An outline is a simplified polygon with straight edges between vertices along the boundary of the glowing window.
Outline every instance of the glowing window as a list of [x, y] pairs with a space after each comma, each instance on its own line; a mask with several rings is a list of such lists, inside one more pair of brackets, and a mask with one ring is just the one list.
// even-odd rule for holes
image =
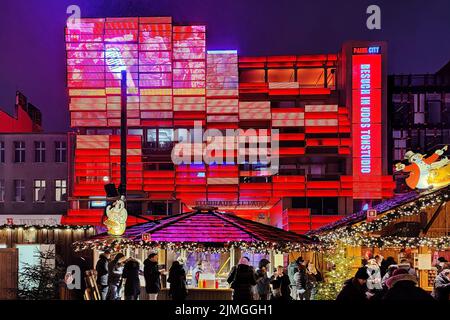
[[323, 88], [324, 86], [324, 69], [322, 68], [302, 68], [297, 70], [298, 81], [300, 85], [301, 88]]
[[45, 202], [46, 185], [46, 181], [44, 180], [35, 180], [34, 183], [34, 202]]
[[269, 69], [268, 72], [268, 82], [294, 82], [295, 80], [295, 73], [294, 69]]
[[240, 82], [246, 83], [257, 83], [261, 82], [262, 83], [266, 82], [265, 79], [265, 70], [263, 69], [251, 69], [247, 70], [241, 70], [240, 73]]

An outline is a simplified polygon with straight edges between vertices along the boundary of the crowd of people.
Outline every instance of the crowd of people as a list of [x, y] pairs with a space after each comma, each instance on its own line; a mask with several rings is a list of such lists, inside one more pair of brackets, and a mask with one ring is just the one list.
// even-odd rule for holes
[[289, 264], [287, 273], [283, 266], [278, 266], [270, 277], [268, 273], [270, 262], [266, 259], [262, 259], [259, 263], [258, 269], [255, 271], [247, 257], [242, 257], [238, 265], [232, 268], [227, 280], [233, 290], [233, 300], [237, 301], [258, 300], [314, 300], [317, 292], [318, 283], [323, 280], [322, 276], [313, 264], [300, 257], [296, 260]]
[[140, 276], [143, 275], [145, 280], [145, 288], [150, 300], [156, 300], [161, 287], [161, 276], [165, 271], [158, 268], [158, 257], [156, 253], [151, 253], [144, 262], [144, 267], [142, 272], [140, 261], [134, 258], [127, 258], [121, 253], [117, 253], [111, 260], [111, 254], [108, 250], [100, 255], [96, 265], [97, 281], [97, 286], [102, 300], [120, 300], [122, 295], [121, 291], [123, 286], [124, 292], [125, 300], [138, 300], [141, 293], [141, 289]]
[[[373, 258], [363, 262], [363, 266], [359, 268], [354, 276], [346, 281], [336, 300], [341, 301], [394, 300], [431, 300], [448, 301], [450, 292], [450, 264], [443, 258], [439, 258], [437, 267], [437, 276], [434, 283], [434, 289], [431, 295], [417, 285], [418, 279], [415, 270], [407, 260], [402, 260], [398, 264], [391, 256], [386, 259], [378, 255]], [[233, 300], [238, 301], [261, 300], [315, 300], [318, 291], [319, 283], [323, 281], [322, 275], [316, 268], [314, 264], [299, 257], [288, 265], [287, 270], [282, 266], [275, 267], [270, 275], [270, 261], [266, 259], [261, 259], [256, 270], [252, 266], [249, 258], [244, 256], [240, 259], [238, 264], [231, 269], [227, 281], [233, 290]], [[127, 258], [121, 253], [117, 253], [112, 259], [110, 251], [105, 251], [100, 257], [96, 265], [97, 285], [102, 300], [121, 300], [123, 287], [125, 300], [138, 300], [141, 294], [140, 275], [145, 278], [145, 290], [150, 300], [157, 300], [161, 287], [161, 275], [167, 275], [167, 281], [170, 285], [169, 292], [170, 297], [176, 301], [184, 301], [188, 294], [186, 272], [183, 259], [179, 258], [173, 263], [168, 273], [163, 269], [159, 268], [157, 254], [152, 252], [144, 262], [142, 271], [141, 264], [136, 258]], [[203, 269], [201, 261], [192, 272], [192, 284], [195, 288]]]
[[359, 268], [353, 277], [345, 282], [343, 287], [337, 297], [336, 301], [359, 301], [378, 300], [395, 301], [399, 300], [424, 301], [448, 301], [450, 292], [450, 265], [444, 257], [439, 258], [436, 266], [437, 272], [437, 276], [434, 282], [434, 288], [432, 293], [430, 294], [418, 286], [418, 278], [414, 269], [408, 260], [404, 259], [397, 264], [393, 257], [389, 257], [385, 260], [382, 256], [378, 255], [371, 259], [363, 262], [363, 266]]

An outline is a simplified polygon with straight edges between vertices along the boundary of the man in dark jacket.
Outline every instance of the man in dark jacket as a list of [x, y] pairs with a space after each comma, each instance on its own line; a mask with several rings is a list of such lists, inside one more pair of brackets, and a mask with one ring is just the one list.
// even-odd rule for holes
[[99, 291], [101, 296], [101, 300], [106, 300], [107, 295], [108, 291], [108, 266], [109, 260], [111, 255], [109, 250], [105, 250], [103, 254], [101, 254], [95, 268], [97, 273], [97, 280], [96, 280]]
[[304, 264], [300, 264], [297, 272], [295, 273], [294, 277], [296, 292], [296, 299], [299, 300], [309, 300], [310, 292], [310, 290], [312, 286], [308, 279], [306, 267], [305, 268]]
[[149, 293], [150, 300], [157, 300], [158, 293], [160, 292], [161, 284], [161, 273], [163, 270], [158, 270], [158, 255], [155, 253], [151, 253], [148, 257], [144, 262], [144, 275], [146, 286], [146, 291], [148, 295]]
[[366, 282], [369, 277], [366, 266], [359, 268], [354, 277], [346, 281], [341, 291], [337, 296], [336, 301], [361, 302], [367, 301], [366, 293], [367, 289]]
[[420, 287], [417, 287], [417, 277], [411, 274], [405, 269], [398, 269], [393, 272], [392, 276], [386, 281], [387, 288], [389, 288], [386, 294], [384, 295], [383, 300], [390, 301], [434, 301], [433, 297]]
[[270, 263], [270, 261], [266, 259], [262, 259], [259, 263], [259, 267], [256, 273], [256, 282], [257, 282], [256, 286], [260, 301], [261, 300], [268, 300], [270, 291], [270, 279], [267, 274], [267, 270]]
[[256, 276], [253, 267], [249, 263], [249, 259], [245, 257], [240, 259], [239, 264], [232, 269], [228, 277], [227, 282], [231, 284], [231, 288], [234, 289], [233, 294], [233, 301], [248, 301], [253, 299], [252, 287], [256, 285]]
[[292, 299], [291, 295], [290, 282], [289, 277], [285, 272], [283, 266], [278, 266], [276, 271], [274, 274], [271, 278], [271, 282], [273, 289], [273, 299], [275, 300], [279, 300], [288, 301]]
[[123, 278], [126, 279], [125, 286], [125, 300], [138, 300], [140, 293], [140, 277], [139, 279], [140, 271], [140, 262], [133, 258], [127, 260], [124, 266], [123, 273]]
[[432, 294], [435, 299], [439, 301], [444, 301], [448, 302], [449, 301], [450, 289], [450, 269], [444, 269], [437, 275], [435, 279], [433, 292]]

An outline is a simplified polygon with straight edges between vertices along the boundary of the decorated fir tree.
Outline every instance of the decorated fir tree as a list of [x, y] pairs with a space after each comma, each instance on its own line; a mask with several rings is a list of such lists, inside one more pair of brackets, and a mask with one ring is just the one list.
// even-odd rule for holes
[[319, 284], [318, 291], [316, 298], [318, 300], [335, 300], [337, 296], [341, 290], [345, 281], [353, 276], [353, 271], [352, 266], [354, 262], [354, 258], [347, 256], [345, 247], [343, 245], [339, 245], [333, 250], [325, 255], [325, 261], [328, 265], [329, 271], [325, 273], [325, 281]]
[[59, 285], [64, 276], [64, 269], [62, 265], [62, 261], [59, 256], [57, 256], [53, 250], [43, 251], [37, 250], [35, 256], [40, 263], [36, 265], [25, 263], [23, 265], [21, 273], [19, 275], [19, 283], [17, 295], [20, 300], [50, 300], [57, 299]]

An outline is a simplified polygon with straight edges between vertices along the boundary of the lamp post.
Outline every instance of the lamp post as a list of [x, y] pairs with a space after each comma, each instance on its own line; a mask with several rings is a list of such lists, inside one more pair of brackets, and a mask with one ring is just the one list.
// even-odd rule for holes
[[128, 131], [127, 120], [127, 71], [122, 69], [121, 76], [121, 147], [120, 170], [120, 185], [119, 190], [119, 194], [126, 197], [127, 193], [127, 188], [126, 184], [127, 176], [126, 164], [127, 158], [127, 135]]

